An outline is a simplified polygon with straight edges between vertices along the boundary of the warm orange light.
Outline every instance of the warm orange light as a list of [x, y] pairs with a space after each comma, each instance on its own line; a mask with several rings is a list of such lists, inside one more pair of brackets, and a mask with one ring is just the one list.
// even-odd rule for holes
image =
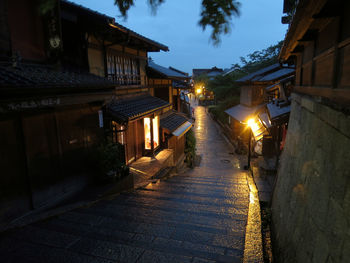
[[258, 122], [254, 120], [256, 119], [252, 118], [247, 121], [248, 126], [250, 127], [256, 141], [260, 140], [262, 138], [265, 131], [266, 130], [264, 126], [259, 122]]
[[200, 94], [202, 91], [201, 87], [200, 89], [199, 87], [196, 91], [197, 94]]
[[257, 124], [253, 118], [251, 119], [249, 119], [248, 122], [249, 127], [251, 128], [253, 132], [258, 130], [259, 128], [258, 124]]
[[153, 120], [153, 138], [154, 148], [158, 147], [159, 143], [159, 118], [157, 115]]
[[[148, 150], [152, 149], [151, 134], [151, 119], [149, 118], [144, 118], [144, 125], [145, 143], [145, 149]], [[153, 147], [156, 148], [158, 147], [159, 143], [159, 117], [157, 116], [153, 119], [152, 124], [153, 122]]]
[[144, 126], [145, 142], [145, 149], [151, 149], [151, 137], [150, 122], [150, 118], [144, 118]]

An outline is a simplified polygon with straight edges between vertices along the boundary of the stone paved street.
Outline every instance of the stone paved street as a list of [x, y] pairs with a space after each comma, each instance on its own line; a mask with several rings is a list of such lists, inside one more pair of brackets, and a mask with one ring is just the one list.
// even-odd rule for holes
[[242, 262], [244, 253], [245, 235], [249, 206], [249, 190], [246, 173], [240, 169], [239, 161], [230, 153], [230, 149], [203, 107], [196, 107], [196, 120], [194, 128], [197, 139], [197, 151], [202, 157], [201, 165], [190, 171], [130, 193], [125, 193], [107, 200], [103, 200], [92, 206], [75, 210], [45, 221], [39, 222], [5, 234], [0, 239], [0, 262], [7, 262]]

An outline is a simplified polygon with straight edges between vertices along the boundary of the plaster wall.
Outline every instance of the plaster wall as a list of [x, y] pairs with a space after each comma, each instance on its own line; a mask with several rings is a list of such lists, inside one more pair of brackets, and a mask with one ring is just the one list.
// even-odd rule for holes
[[323, 104], [308, 96], [293, 94], [293, 100], [286, 145], [281, 157], [277, 180], [272, 203], [272, 219], [275, 253], [278, 262], [315, 262], [319, 263], [326, 262], [348, 262], [350, 255], [350, 117], [341, 112]]
[[88, 55], [89, 63], [90, 73], [94, 74], [98, 76], [104, 77], [105, 76], [104, 71], [104, 64], [102, 51], [90, 48], [88, 50]]

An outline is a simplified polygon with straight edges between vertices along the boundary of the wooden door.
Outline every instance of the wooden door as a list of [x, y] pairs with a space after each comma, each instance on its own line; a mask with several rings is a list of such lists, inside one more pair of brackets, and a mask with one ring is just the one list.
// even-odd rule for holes
[[25, 142], [28, 165], [28, 172], [32, 186], [33, 202], [34, 209], [35, 208], [39, 207], [56, 198], [58, 194], [62, 192], [61, 189], [53, 187], [60, 179], [59, 155], [55, 120], [53, 114], [45, 113], [24, 117], [23, 120], [23, 130]]
[[25, 149], [23, 143], [22, 131], [20, 118], [16, 116], [16, 117], [10, 119], [0, 120], [0, 165], [1, 169], [0, 178], [0, 225], [9, 223], [13, 219], [22, 215], [31, 209], [31, 195], [29, 181], [26, 174], [26, 166]]

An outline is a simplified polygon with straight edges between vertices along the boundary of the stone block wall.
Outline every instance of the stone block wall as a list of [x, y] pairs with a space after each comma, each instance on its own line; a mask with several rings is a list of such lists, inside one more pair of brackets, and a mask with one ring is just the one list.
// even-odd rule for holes
[[350, 262], [350, 116], [323, 104], [308, 96], [293, 94], [293, 100], [286, 145], [281, 157], [278, 173], [278, 177], [273, 196], [272, 207], [272, 222], [275, 250], [274, 252], [278, 262], [301, 262], [305, 263], [312, 262], [318, 263], [327, 262]]

